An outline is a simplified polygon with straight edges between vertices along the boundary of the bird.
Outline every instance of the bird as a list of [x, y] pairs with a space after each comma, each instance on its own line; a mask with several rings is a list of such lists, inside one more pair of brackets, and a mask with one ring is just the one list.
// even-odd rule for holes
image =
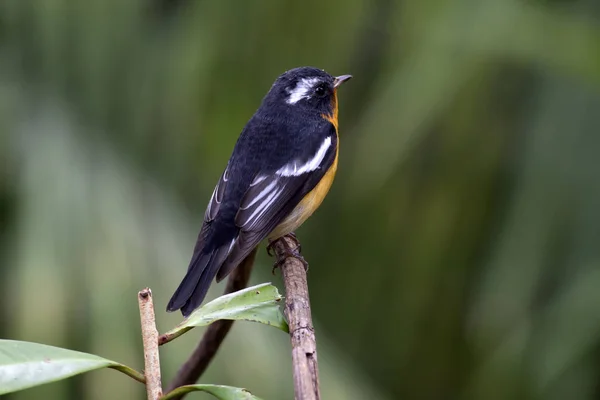
[[321, 204], [330, 189], [337, 170], [339, 142], [338, 129], [338, 107], [337, 90], [341, 84], [351, 79], [351, 75], [333, 76], [321, 69], [313, 67], [299, 67], [284, 72], [274, 82], [255, 113], [246, 124], [237, 140], [229, 160], [210, 198], [186, 274], [167, 305], [167, 312], [179, 310], [186, 318], [201, 305], [214, 278], [219, 282], [238, 266], [265, 238], [271, 242], [292, 233], [310, 217]]

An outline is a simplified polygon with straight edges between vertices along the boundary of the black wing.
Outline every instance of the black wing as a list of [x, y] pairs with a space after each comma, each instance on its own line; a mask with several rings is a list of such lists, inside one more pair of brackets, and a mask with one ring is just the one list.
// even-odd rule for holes
[[235, 224], [239, 228], [239, 232], [224, 262], [217, 275], [217, 281], [222, 280], [277, 226], [320, 181], [335, 161], [337, 150], [337, 136], [332, 129], [331, 135], [325, 137], [315, 152], [311, 153], [307, 160], [295, 160], [270, 173], [265, 174], [259, 173], [250, 185], [242, 199], [235, 218]]
[[[288, 147], [279, 143], [279, 147], [266, 148], [275, 145], [273, 141], [247, 143], [254, 138], [249, 134], [242, 133], [230, 162], [214, 190], [205, 214], [204, 220], [187, 273], [168, 304], [167, 311], [181, 310], [185, 317], [201, 304], [214, 277], [219, 281], [226, 277], [298, 204], [320, 181], [335, 161], [337, 150], [337, 136], [334, 126], [328, 123], [326, 130], [313, 129], [313, 137], [305, 137], [300, 143], [297, 139]], [[239, 161], [242, 155], [254, 160]], [[263, 163], [249, 170], [255, 161]], [[278, 137], [286, 138], [290, 132], [286, 132]], [[238, 146], [244, 151], [236, 153]]]
[[168, 304], [167, 311], [174, 311], [181, 308], [184, 316], [188, 315], [201, 303], [207, 292], [211, 282], [218, 270], [220, 266], [226, 258], [230, 249], [225, 246], [221, 246], [217, 248], [206, 249], [206, 244], [209, 239], [209, 234], [211, 226], [218, 214], [224, 199], [224, 194], [229, 178], [229, 165], [222, 175], [214, 190], [206, 210], [202, 227], [197, 239], [192, 258], [188, 267], [187, 273], [173, 295]]

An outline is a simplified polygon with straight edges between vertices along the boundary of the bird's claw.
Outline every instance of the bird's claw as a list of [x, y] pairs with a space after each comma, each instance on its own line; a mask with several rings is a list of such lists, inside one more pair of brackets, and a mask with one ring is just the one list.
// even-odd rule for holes
[[296, 247], [297, 251], [300, 252], [302, 251], [302, 248], [300, 243], [295, 233], [293, 232], [292, 232], [287, 235], [287, 236], [294, 240]]
[[288, 257], [293, 257], [300, 261], [303, 265], [306, 273], [307, 271], [308, 273], [309, 265], [308, 263], [296, 248], [293, 251], [289, 252], [286, 251], [281, 259], [277, 260], [273, 265], [272, 270], [272, 274], [275, 275], [275, 270], [280, 267], [285, 261]]
[[[293, 232], [285, 236], [287, 236], [294, 240], [296, 245], [294, 248], [290, 248], [285, 240], [283, 240], [284, 251], [281, 258], [276, 261], [273, 266], [272, 271], [273, 276], [276, 269], [282, 265], [285, 260], [289, 257], [293, 257], [300, 261], [303, 265], [306, 271], [308, 271], [309, 265], [308, 263], [301, 254], [301, 246], [295, 234]], [[273, 256], [273, 246], [275, 242], [283, 238], [280, 238], [273, 241], [270, 241], [267, 247], [267, 252], [269, 256]]]
[[274, 255], [274, 251], [273, 247], [274, 241], [269, 240], [269, 243], [266, 248], [267, 254], [272, 257]]

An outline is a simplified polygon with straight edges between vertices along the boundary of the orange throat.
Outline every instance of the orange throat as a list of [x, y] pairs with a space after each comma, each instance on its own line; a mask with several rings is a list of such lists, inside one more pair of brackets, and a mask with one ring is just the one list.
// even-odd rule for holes
[[[319, 207], [329, 191], [334, 179], [337, 170], [339, 150], [339, 138], [336, 147], [336, 154], [333, 162], [321, 180], [299, 203], [294, 209], [269, 235], [269, 239], [273, 240], [294, 231], [308, 219]], [[336, 133], [338, 135], [338, 118], [337, 95], [334, 91], [332, 102], [332, 114], [323, 114], [322, 117], [334, 125]]]
[[338, 107], [337, 96], [337, 92], [338, 91], [334, 90], [331, 103], [332, 109], [332, 113], [330, 114], [323, 114], [323, 118], [324, 118], [333, 124], [337, 133], [338, 127]]

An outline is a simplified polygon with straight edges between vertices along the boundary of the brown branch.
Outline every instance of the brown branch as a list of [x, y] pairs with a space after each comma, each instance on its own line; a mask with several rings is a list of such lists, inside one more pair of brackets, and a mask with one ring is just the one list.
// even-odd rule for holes
[[[204, 372], [217, 352], [230, 329], [234, 321], [230, 320], [219, 320], [208, 326], [199, 344], [189, 358], [180, 368], [173, 380], [169, 385], [167, 393], [182, 385], [194, 384]], [[247, 287], [256, 254], [257, 249], [255, 248], [230, 275], [225, 289], [224, 294], [232, 293]], [[182, 394], [178, 399], [183, 398], [186, 394]]]
[[316, 342], [311, 313], [306, 270], [303, 262], [292, 254], [299, 245], [296, 239], [290, 236], [285, 236], [276, 241], [272, 245], [282, 272], [286, 293], [285, 297], [286, 301], [285, 313], [288, 321], [292, 348], [292, 355], [295, 395], [295, 400], [320, 400]]
[[154, 310], [151, 290], [147, 288], [138, 293], [138, 301], [140, 313], [145, 364], [144, 371], [146, 382], [147, 396], [148, 400], [158, 400], [162, 395], [161, 375], [158, 345], [158, 331], [156, 327]]

